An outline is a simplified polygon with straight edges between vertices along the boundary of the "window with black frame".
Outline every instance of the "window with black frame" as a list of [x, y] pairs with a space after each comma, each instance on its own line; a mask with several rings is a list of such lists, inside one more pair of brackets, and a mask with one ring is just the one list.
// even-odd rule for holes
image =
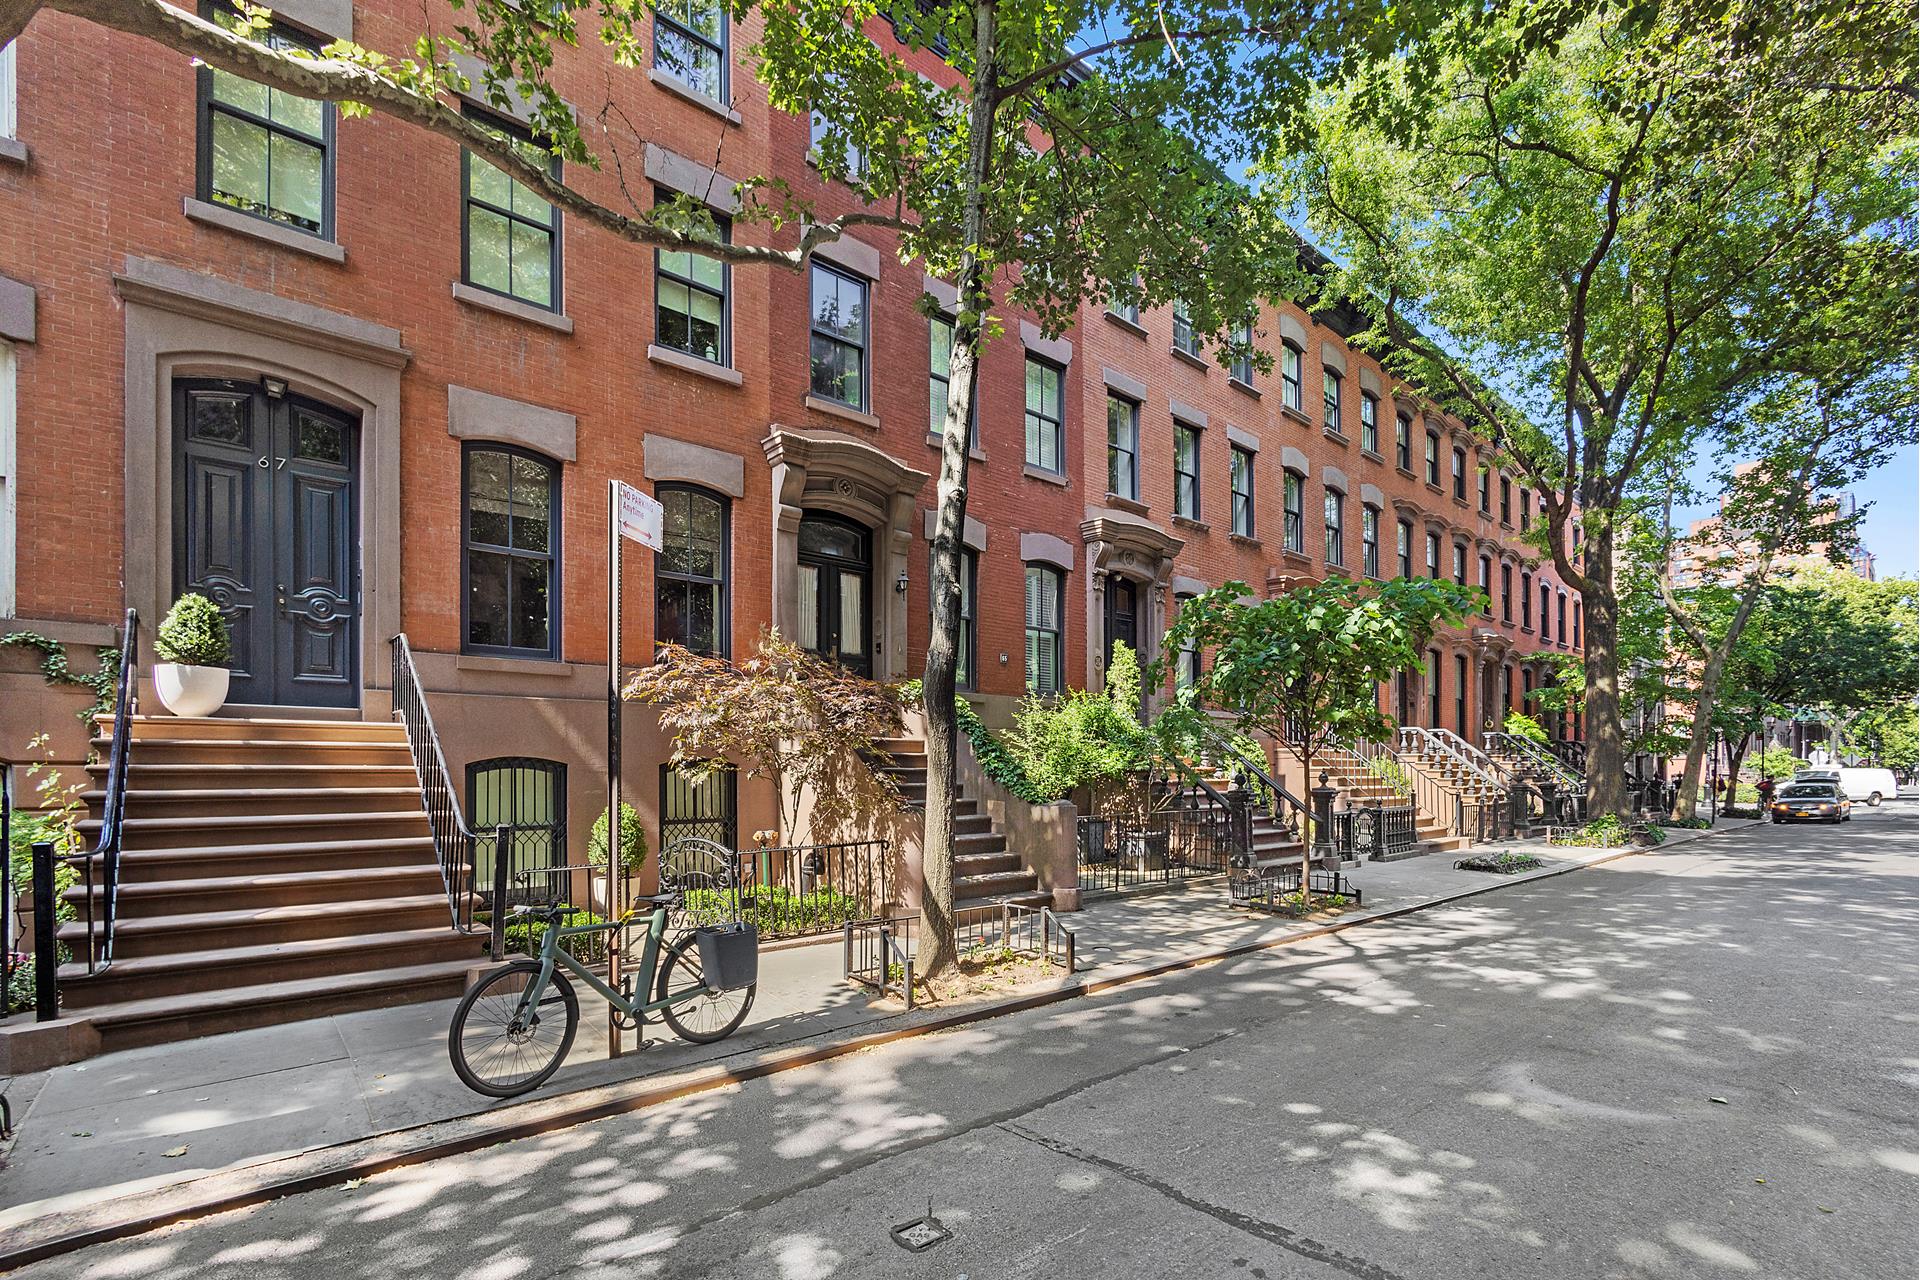
[[1252, 388], [1254, 375], [1253, 340], [1253, 324], [1249, 321], [1236, 326], [1232, 336], [1237, 351], [1231, 359], [1230, 380], [1248, 388]]
[[1056, 474], [1062, 473], [1064, 465], [1063, 396], [1063, 373], [1058, 367], [1030, 356], [1026, 360], [1025, 403], [1025, 461], [1027, 465]]
[[1452, 559], [1452, 573], [1453, 579], [1457, 585], [1463, 586], [1467, 585], [1467, 574], [1468, 554], [1466, 544], [1459, 542], [1453, 544]]
[[728, 573], [730, 549], [728, 500], [698, 486], [662, 483], [655, 490], [662, 507], [662, 547], [655, 559], [656, 603], [655, 643], [675, 643], [699, 654], [726, 657], [730, 652]]
[[1108, 493], [1131, 500], [1138, 500], [1138, 443], [1139, 407], [1137, 403], [1110, 393], [1107, 398], [1108, 446], [1109, 469]]
[[566, 765], [556, 761], [527, 757], [501, 757], [471, 763], [466, 768], [467, 810], [474, 840], [474, 891], [491, 901], [501, 826], [508, 827], [506, 868], [508, 875], [507, 896], [509, 901], [544, 901], [567, 893], [559, 877], [538, 874], [542, 869], [566, 865]]
[[1323, 426], [1336, 434], [1344, 434], [1341, 412], [1342, 408], [1342, 380], [1340, 374], [1332, 368], [1323, 368]]
[[1530, 572], [1523, 571], [1521, 577], [1520, 595], [1521, 625], [1523, 630], [1532, 630], [1532, 576]]
[[1360, 404], [1361, 438], [1362, 450], [1378, 455], [1380, 448], [1378, 418], [1378, 399], [1370, 393], [1363, 392]]
[[[929, 436], [939, 436], [944, 432], [949, 402], [951, 361], [954, 339], [954, 322], [943, 316], [934, 316], [929, 322]], [[970, 400], [969, 438], [972, 448], [980, 447], [979, 400], [977, 395]]]
[[[519, 180], [469, 151], [463, 153], [463, 279], [467, 284], [544, 309], [559, 310], [561, 295], [560, 224], [554, 207]], [[467, 116], [487, 131], [509, 142], [522, 159], [559, 177], [560, 159], [534, 142], [527, 131], [490, 115], [470, 110]]]
[[1414, 577], [1412, 546], [1413, 532], [1411, 521], [1399, 520], [1397, 524], [1397, 540], [1396, 547], [1398, 559], [1399, 576], [1405, 580]]
[[[333, 236], [334, 108], [327, 102], [294, 95], [203, 64], [197, 71], [200, 125], [197, 191], [201, 199], [326, 239]], [[320, 42], [292, 28], [276, 24], [256, 37], [276, 50], [315, 52]], [[222, 3], [213, 10], [223, 24], [240, 21], [232, 6]]]
[[[977, 625], [975, 604], [978, 566], [978, 553], [971, 547], [962, 547], [960, 551], [959, 643], [956, 655], [956, 686], [965, 689], [973, 688], [976, 675], [975, 656], [977, 649]], [[929, 581], [932, 581], [931, 566], [933, 549], [929, 546]], [[930, 615], [932, 601], [929, 600]]]
[[1457, 447], [1452, 452], [1452, 495], [1456, 500], [1465, 501], [1467, 496], [1467, 483], [1466, 478], [1467, 470], [1465, 450]]
[[1492, 576], [1491, 558], [1483, 553], [1478, 560], [1478, 587], [1484, 598], [1481, 612], [1488, 616], [1492, 616]]
[[463, 651], [556, 660], [560, 653], [559, 600], [559, 548], [560, 468], [557, 463], [526, 450], [491, 444], [467, 444], [463, 454], [465, 625]]
[[711, 0], [669, 0], [655, 8], [655, 67], [693, 90], [717, 102], [727, 102], [728, 47], [729, 33], [727, 16], [721, 5]]
[[1426, 534], [1425, 556], [1427, 573], [1428, 578], [1436, 580], [1441, 576], [1440, 553], [1440, 539], [1437, 534], [1430, 532]]
[[1058, 693], [1063, 685], [1063, 653], [1064, 574], [1054, 566], [1034, 563], [1025, 568], [1026, 684], [1029, 692], [1043, 694]]
[[1231, 532], [1246, 538], [1254, 538], [1254, 455], [1252, 451], [1234, 445], [1231, 449], [1230, 473], [1231, 508], [1230, 515]]
[[[730, 269], [720, 259], [688, 250], [672, 250], [656, 249], [656, 341], [659, 346], [725, 367], [730, 365], [729, 316]], [[715, 217], [714, 234], [721, 244], [730, 240], [731, 228], [728, 219]], [[656, 196], [657, 202], [673, 198], [664, 192]]]
[[1174, 476], [1175, 480], [1174, 501], [1174, 514], [1197, 521], [1200, 517], [1199, 455], [1200, 433], [1197, 428], [1176, 420], [1174, 424]]
[[1344, 494], [1334, 488], [1327, 488], [1324, 497], [1325, 555], [1326, 563], [1336, 566], [1344, 566]]
[[1407, 414], [1396, 415], [1395, 431], [1396, 467], [1411, 474], [1411, 419]]
[[[1176, 689], [1187, 689], [1197, 684], [1201, 673], [1201, 652], [1197, 643], [1190, 638], [1183, 642], [1176, 655], [1175, 675]], [[1175, 620], [1177, 621], [1180, 609], [1189, 601], [1195, 598], [1192, 594], [1178, 594], [1175, 598]]]
[[1363, 572], [1368, 577], [1376, 579], [1379, 575], [1379, 509], [1371, 505], [1363, 505], [1362, 516]]
[[1304, 476], [1290, 470], [1283, 473], [1283, 549], [1304, 555]]
[[1191, 319], [1189, 306], [1184, 300], [1176, 299], [1172, 305], [1173, 348], [1187, 355], [1197, 357], [1199, 353], [1199, 341]]
[[1510, 623], [1514, 622], [1512, 595], [1513, 583], [1513, 565], [1502, 563], [1500, 577], [1501, 617], [1503, 622]]
[[859, 410], [867, 408], [868, 287], [865, 281], [832, 269], [816, 260], [811, 269], [810, 384], [813, 395]]
[[1284, 406], [1304, 413], [1302, 361], [1304, 356], [1299, 348], [1290, 342], [1283, 342], [1281, 356], [1282, 400]]
[[1500, 503], [1500, 520], [1502, 524], [1511, 524], [1511, 510], [1512, 482], [1508, 476], [1502, 475], [1499, 481]]
[[1426, 483], [1437, 487], [1440, 482], [1440, 439], [1437, 432], [1429, 431], [1426, 435], [1426, 450], [1425, 459]]

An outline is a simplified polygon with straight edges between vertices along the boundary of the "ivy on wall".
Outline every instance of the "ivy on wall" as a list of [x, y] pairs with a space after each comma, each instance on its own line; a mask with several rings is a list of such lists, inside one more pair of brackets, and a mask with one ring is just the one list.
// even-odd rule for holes
[[91, 723], [96, 717], [114, 711], [121, 655], [117, 647], [104, 647], [99, 650], [99, 669], [91, 673], [75, 671], [69, 663], [64, 645], [46, 636], [31, 632], [13, 632], [0, 637], [0, 645], [29, 649], [41, 654], [40, 672], [47, 683], [54, 687], [71, 686], [85, 689], [94, 694], [94, 701], [77, 714], [82, 723]]

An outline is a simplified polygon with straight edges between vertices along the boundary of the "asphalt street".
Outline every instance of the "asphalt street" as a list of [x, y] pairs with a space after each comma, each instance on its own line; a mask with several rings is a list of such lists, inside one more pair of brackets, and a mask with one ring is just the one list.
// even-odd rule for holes
[[[51, 1260], [18, 1273], [47, 1280], [466, 1277], [507, 1280], [559, 1277], [1226, 1277], [1239, 1278], [1760, 1277], [1900, 1279], [1916, 1275], [1916, 808], [1901, 801], [1839, 827], [1767, 827], [1726, 834], [1096, 997], [921, 1038], [653, 1110], [456, 1157]], [[947, 1239], [912, 1254], [889, 1231], [930, 1209]]]

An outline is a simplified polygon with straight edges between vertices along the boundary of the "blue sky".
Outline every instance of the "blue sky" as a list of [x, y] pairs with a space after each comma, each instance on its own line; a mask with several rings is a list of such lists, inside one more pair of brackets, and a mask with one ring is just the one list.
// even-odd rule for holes
[[[1876, 575], [1881, 578], [1900, 576], [1912, 577], [1920, 572], [1920, 450], [1911, 445], [1903, 448], [1885, 465], [1849, 486], [1857, 501], [1868, 509], [1863, 522], [1862, 541], [1865, 548], [1876, 557]], [[1676, 512], [1676, 524], [1684, 526], [1684, 521], [1713, 513], [1715, 503]]]

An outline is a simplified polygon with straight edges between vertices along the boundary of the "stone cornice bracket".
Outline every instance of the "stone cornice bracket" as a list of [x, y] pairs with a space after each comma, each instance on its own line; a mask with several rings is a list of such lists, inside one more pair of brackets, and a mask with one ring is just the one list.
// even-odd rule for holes
[[1145, 582], [1162, 585], [1171, 579], [1173, 557], [1185, 546], [1184, 540], [1168, 533], [1150, 522], [1119, 512], [1105, 510], [1092, 513], [1080, 526], [1082, 537], [1088, 548], [1089, 561], [1095, 572], [1113, 572]]

